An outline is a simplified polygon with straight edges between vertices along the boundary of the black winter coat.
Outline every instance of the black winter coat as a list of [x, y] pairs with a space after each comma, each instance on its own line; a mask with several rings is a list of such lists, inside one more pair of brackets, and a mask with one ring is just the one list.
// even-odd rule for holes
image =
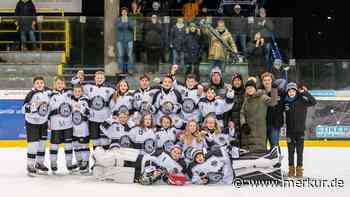
[[183, 51], [184, 46], [184, 42], [186, 34], [185, 30], [186, 28], [184, 27], [180, 29], [175, 25], [174, 26], [171, 30], [170, 37], [170, 42], [175, 50], [179, 51]]
[[[272, 107], [269, 106], [267, 110], [267, 118], [266, 116], [267, 124], [267, 128], [280, 128], [283, 126], [284, 120], [283, 116], [284, 110], [283, 100], [280, 98], [284, 98], [285, 97], [284, 93], [283, 93], [279, 91], [278, 95], [280, 99], [278, 100], [277, 105], [276, 105]], [[271, 97], [271, 92], [270, 91], [267, 95]]]
[[[20, 18], [18, 22], [21, 30], [24, 31], [28, 31], [32, 29], [32, 23], [35, 19], [36, 14], [36, 10], [35, 6], [31, 0], [30, 0], [26, 2], [20, 1], [17, 3], [15, 11], [15, 16], [26, 16], [28, 17]], [[33, 17], [35, 18], [30, 18]]]
[[150, 22], [148, 22], [144, 27], [144, 43], [146, 48], [161, 48], [162, 46], [162, 29], [161, 24], [158, 23], [154, 24]]
[[309, 93], [305, 91], [306, 92], [300, 93], [298, 93], [294, 101], [290, 102], [288, 102], [285, 98], [284, 103], [284, 108], [286, 115], [287, 133], [287, 137], [295, 137], [304, 136], [305, 126], [307, 114], [307, 108], [316, 105], [316, 99]]
[[201, 36], [196, 32], [192, 33], [187, 33], [185, 37], [184, 44], [185, 62], [185, 64], [199, 64], [201, 60], [202, 47]]

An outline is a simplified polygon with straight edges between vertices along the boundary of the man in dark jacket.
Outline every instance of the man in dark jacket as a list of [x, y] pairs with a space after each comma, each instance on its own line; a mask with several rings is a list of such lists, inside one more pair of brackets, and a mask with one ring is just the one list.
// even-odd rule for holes
[[247, 19], [242, 15], [241, 14], [241, 6], [238, 4], [234, 6], [234, 10], [231, 25], [231, 31], [234, 32], [235, 38], [236, 43], [239, 43], [240, 49], [239, 51], [243, 51], [242, 52], [246, 57], [247, 47], [247, 40], [248, 26]]
[[184, 19], [182, 17], [178, 17], [175, 26], [171, 29], [170, 36], [170, 47], [172, 51], [172, 56], [173, 60], [172, 63], [175, 64], [183, 66], [184, 64], [184, 42], [186, 34], [185, 27]]
[[[21, 38], [21, 46], [22, 50], [26, 50], [27, 48], [26, 41], [27, 43], [27, 36], [29, 36], [29, 38], [30, 42], [35, 43], [36, 41], [35, 34], [34, 32], [36, 23], [35, 19], [36, 13], [36, 9], [34, 3], [30, 0], [19, 0], [16, 6], [15, 12], [15, 16], [19, 16], [18, 22]], [[33, 47], [35, 48], [35, 46], [33, 43]]]
[[257, 32], [254, 37], [254, 40], [248, 44], [248, 50], [247, 48], [248, 58], [248, 72], [249, 76], [253, 76], [257, 78], [260, 77], [261, 74], [267, 70], [267, 66], [266, 64], [265, 57], [266, 51], [264, 38], [261, 37], [261, 33]]
[[153, 73], [158, 71], [159, 69], [160, 57], [161, 59], [162, 54], [161, 50], [162, 46], [162, 27], [158, 20], [159, 20], [157, 16], [153, 15], [151, 18], [151, 22], [147, 22], [144, 27], [144, 42], [146, 50], [147, 59], [147, 63], [146, 70], [145, 68], [146, 73]]
[[199, 81], [199, 75], [200, 77], [199, 69], [199, 65], [201, 60], [202, 46], [200, 31], [194, 23], [190, 23], [189, 28], [187, 28], [184, 43], [184, 54], [186, 69], [186, 75], [193, 73], [197, 75], [197, 81]]
[[224, 114], [225, 120], [225, 125], [227, 125], [231, 122], [233, 122], [235, 126], [235, 131], [238, 135], [239, 142], [240, 140], [241, 142], [240, 137], [241, 137], [240, 132], [240, 126], [241, 128], [240, 119], [240, 114], [241, 108], [243, 104], [245, 95], [245, 89], [242, 75], [239, 73], [234, 73], [232, 77], [231, 84], [233, 91], [234, 89], [235, 94], [234, 101], [234, 105], [230, 111]]
[[[286, 120], [287, 130], [286, 134], [287, 138], [288, 150], [289, 172], [288, 173], [289, 176], [303, 177], [303, 159], [304, 141], [304, 137], [305, 125], [307, 114], [307, 108], [316, 105], [316, 99], [308, 92], [307, 88], [303, 86], [299, 90], [295, 83], [289, 83], [286, 88], [287, 94], [284, 100], [284, 108], [286, 116]], [[295, 169], [294, 158], [295, 149], [297, 154], [297, 166]]]

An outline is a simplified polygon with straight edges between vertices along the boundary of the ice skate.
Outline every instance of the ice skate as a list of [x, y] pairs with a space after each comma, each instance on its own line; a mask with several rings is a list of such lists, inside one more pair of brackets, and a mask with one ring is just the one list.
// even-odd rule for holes
[[38, 174], [43, 175], [48, 175], [48, 172], [49, 170], [44, 164], [36, 163], [35, 167], [37, 171]]

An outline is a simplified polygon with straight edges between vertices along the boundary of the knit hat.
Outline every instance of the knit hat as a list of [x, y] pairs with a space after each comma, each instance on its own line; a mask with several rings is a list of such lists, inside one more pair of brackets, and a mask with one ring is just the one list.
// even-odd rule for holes
[[222, 72], [220, 68], [216, 66], [217, 67], [214, 67], [211, 71], [211, 76], [215, 73], [219, 73], [220, 76], [222, 76]]
[[246, 88], [250, 86], [255, 88], [256, 89], [257, 89], [255, 81], [252, 80], [248, 80], [245, 84], [245, 86]]
[[232, 81], [234, 81], [234, 79], [238, 79], [237, 78], [241, 80], [242, 82], [243, 80], [243, 78], [241, 74], [237, 72], [236, 72], [234, 73], [233, 73], [231, 82]]
[[292, 89], [297, 90], [298, 88], [296, 83], [292, 82], [290, 83], [288, 83], [286, 89], [287, 92]]
[[172, 149], [177, 149], [181, 150], [182, 153], [183, 149], [181, 145], [177, 144], [176, 144], [174, 145], [170, 148], [170, 151], [174, 150]]
[[199, 154], [203, 154], [204, 155], [203, 151], [200, 149], [193, 149], [191, 153], [191, 157], [192, 161], [195, 161], [196, 156]]

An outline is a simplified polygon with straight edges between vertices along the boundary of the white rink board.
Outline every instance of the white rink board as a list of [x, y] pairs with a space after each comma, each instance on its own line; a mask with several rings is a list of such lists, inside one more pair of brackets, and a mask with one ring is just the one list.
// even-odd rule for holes
[[[286, 197], [290, 196], [297, 197], [350, 197], [350, 148], [309, 148], [305, 149], [305, 175], [311, 177], [325, 178], [330, 179], [336, 178], [345, 180], [345, 188], [268, 188], [262, 187], [254, 188], [246, 186], [239, 189], [229, 186], [168, 186], [164, 185], [160, 186], [145, 186], [134, 184], [128, 185], [114, 184], [116, 183], [97, 182], [91, 177], [86, 177], [74, 175], [56, 176], [45, 176], [33, 178], [27, 177], [25, 173], [26, 150], [22, 148], [11, 148], [9, 149], [0, 149], [0, 192], [1, 196], [27, 197], [31, 196], [36, 197], [44, 196], [49, 197], [80, 196], [85, 197], [130, 197], [185, 197], [189, 196], [196, 197], [275, 197]], [[61, 149], [59, 163], [60, 173], [67, 173], [64, 169], [63, 153]], [[283, 163], [284, 169], [286, 169], [287, 160], [285, 156]], [[282, 149], [283, 152], [286, 156], [286, 149]]]

